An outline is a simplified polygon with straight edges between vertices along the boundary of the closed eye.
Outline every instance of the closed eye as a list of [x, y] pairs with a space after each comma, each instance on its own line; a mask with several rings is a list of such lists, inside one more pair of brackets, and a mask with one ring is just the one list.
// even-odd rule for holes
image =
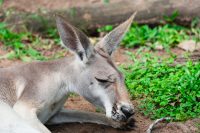
[[108, 83], [109, 81], [105, 79], [100, 79], [95, 77], [96, 80], [101, 83]]
[[112, 82], [108, 80], [103, 79], [99, 79], [95, 77], [95, 78], [99, 83], [100, 85], [104, 86], [105, 89], [109, 87], [110, 86]]

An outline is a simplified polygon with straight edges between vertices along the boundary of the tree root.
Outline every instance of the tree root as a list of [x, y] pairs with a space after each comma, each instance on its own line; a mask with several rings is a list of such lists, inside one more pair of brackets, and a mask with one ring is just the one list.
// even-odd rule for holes
[[147, 132], [145, 133], [152, 133], [152, 131], [155, 125], [159, 123], [160, 122], [167, 120], [168, 120], [172, 119], [169, 117], [166, 117], [158, 119], [151, 124], [147, 130]]

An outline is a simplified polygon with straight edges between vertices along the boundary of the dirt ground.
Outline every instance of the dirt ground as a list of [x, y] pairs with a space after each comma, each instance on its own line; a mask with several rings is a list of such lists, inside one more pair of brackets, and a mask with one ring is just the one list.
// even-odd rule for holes
[[[149, 126], [153, 121], [143, 115], [137, 111], [137, 104], [134, 100], [133, 103], [134, 104], [136, 108], [135, 121], [135, 126], [134, 130], [127, 131], [123, 130], [113, 129], [115, 128], [107, 127], [102, 125], [90, 124], [82, 124], [76, 123], [53, 126], [47, 127], [54, 133], [145, 133]], [[198, 125], [196, 124], [200, 125], [200, 120], [198, 119], [194, 119], [196, 120], [190, 120], [184, 123], [164, 123], [158, 124], [154, 130], [153, 129], [153, 133], [196, 133], [200, 130]], [[93, 106], [81, 97], [79, 96], [71, 96], [67, 101], [65, 105], [65, 108], [71, 109], [75, 109], [88, 111], [95, 112], [95, 107]], [[125, 53], [125, 49], [119, 48], [113, 57], [115, 61], [116, 64], [119, 65], [123, 63], [130, 63], [130, 61]], [[0, 67], [6, 67], [17, 64], [22, 62], [18, 60], [13, 61], [5, 59], [1, 59], [0, 62]], [[172, 49], [172, 51], [176, 53], [177, 55], [181, 55], [185, 52], [177, 48], [176, 49]], [[153, 52], [158, 56], [167, 56], [164, 51], [156, 51], [158, 52]], [[2, 44], [0, 44], [0, 56], [5, 54], [7, 52], [3, 50]], [[129, 48], [129, 51], [134, 52], [137, 50], [130, 50]]]

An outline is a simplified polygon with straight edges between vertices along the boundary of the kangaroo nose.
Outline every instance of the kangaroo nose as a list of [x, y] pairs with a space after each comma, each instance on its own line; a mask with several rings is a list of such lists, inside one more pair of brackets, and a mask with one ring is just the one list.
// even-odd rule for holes
[[121, 108], [122, 113], [123, 112], [127, 119], [133, 115], [134, 113], [134, 111], [131, 107], [123, 106]]

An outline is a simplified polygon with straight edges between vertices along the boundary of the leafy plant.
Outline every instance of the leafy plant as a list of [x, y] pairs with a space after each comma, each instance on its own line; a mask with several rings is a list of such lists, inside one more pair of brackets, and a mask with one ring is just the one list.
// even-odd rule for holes
[[[191, 28], [189, 28], [181, 26], [174, 24], [167, 24], [154, 27], [151, 27], [147, 25], [139, 25], [135, 23], [133, 24], [123, 39], [122, 44], [122, 46], [129, 48], [140, 46], [148, 46], [153, 49], [157, 47], [157, 46], [161, 46], [165, 48], [166, 49], [170, 49], [168, 48], [174, 47], [182, 41], [192, 39], [198, 42], [199, 40], [200, 42], [200, 28], [194, 27], [198, 21], [198, 19], [195, 19], [192, 24], [194, 26]], [[112, 30], [113, 30], [113, 26], [109, 25], [108, 25], [98, 29], [98, 32], [108, 32]], [[169, 19], [175, 19], [178, 14], [179, 13], [175, 12], [170, 17]]]
[[77, 11], [75, 7], [71, 7], [73, 8], [70, 8], [69, 12], [71, 17], [75, 17], [77, 15]]
[[168, 48], [176, 46], [176, 45], [185, 40], [192, 39], [198, 41], [200, 28], [195, 28], [191, 29], [173, 24], [167, 24], [163, 26], [159, 26], [152, 28], [147, 25], [144, 25], [140, 26], [136, 24], [133, 24], [129, 31], [126, 35], [123, 40], [122, 45], [129, 48], [137, 46], [142, 46], [147, 45], [153, 48], [154, 48], [159, 45], [165, 47], [163, 48]]
[[[6, 28], [6, 24], [4, 23], [0, 23], [0, 38], [1, 42], [7, 46], [8, 47], [13, 49], [13, 51], [12, 51], [3, 57], [5, 57], [11, 59], [16, 58], [20, 59], [24, 61], [30, 61], [31, 59], [40, 60], [44, 60], [45, 58], [38, 51], [34, 49], [30, 46], [27, 45], [23, 42], [25, 42], [27, 38], [31, 39], [31, 34], [29, 33], [15, 33], [11, 31]], [[30, 40], [28, 41], [33, 41], [31, 40]]]
[[195, 35], [195, 38], [193, 38], [196, 42], [200, 42], [200, 27], [199, 29], [198, 24], [200, 24], [200, 18], [199, 17], [195, 17], [192, 22], [191, 25], [191, 30], [194, 37]]
[[56, 45], [57, 44], [60, 42], [60, 38], [58, 34], [58, 32], [56, 28], [52, 29], [53, 28], [48, 28], [44, 33], [46, 38], [52, 39]]
[[111, 1], [108, 0], [103, 0], [104, 3], [107, 4]]
[[199, 17], [196, 17], [192, 20], [191, 25], [192, 29], [193, 28], [197, 26], [200, 22], [200, 21]]
[[179, 16], [179, 12], [177, 10], [175, 11], [170, 15], [168, 16], [164, 15], [164, 20], [168, 22], [174, 22], [177, 17]]
[[98, 32], [109, 32], [113, 30], [113, 26], [111, 25], [107, 25], [102, 27], [97, 29]]
[[170, 117], [176, 120], [187, 120], [185, 119], [200, 117], [200, 62], [196, 63], [189, 61], [183, 65], [173, 65], [174, 59], [170, 58], [163, 60], [157, 57], [154, 57], [150, 54], [139, 55], [142, 57], [138, 60], [136, 57], [137, 55], [130, 53], [129, 54], [134, 63], [127, 67], [123, 67], [122, 71], [123, 71], [126, 77], [125, 82], [129, 91], [133, 98], [140, 101], [140, 107], [139, 107], [144, 114], [151, 117], [153, 119], [164, 117]]
[[[33, 60], [47, 60], [57, 58], [64, 56], [65, 50], [58, 47], [61, 47], [54, 44], [59, 44], [60, 42], [58, 35], [56, 30], [50, 29], [45, 32], [46, 36], [40, 37], [42, 36], [32, 34], [32, 33], [27, 32], [23, 33], [17, 33], [13, 32], [7, 28], [5, 23], [0, 23], [0, 42], [3, 43], [7, 50], [7, 51], [11, 51], [5, 55], [1, 56], [0, 59], [4, 58], [13, 59], [19, 59], [27, 62]], [[43, 53], [47, 53], [47, 57], [45, 54], [43, 56]], [[52, 51], [50, 50], [54, 48], [57, 48]], [[52, 52], [52, 56], [51, 54]]]
[[0, 0], [0, 8], [3, 4], [4, 0]]

